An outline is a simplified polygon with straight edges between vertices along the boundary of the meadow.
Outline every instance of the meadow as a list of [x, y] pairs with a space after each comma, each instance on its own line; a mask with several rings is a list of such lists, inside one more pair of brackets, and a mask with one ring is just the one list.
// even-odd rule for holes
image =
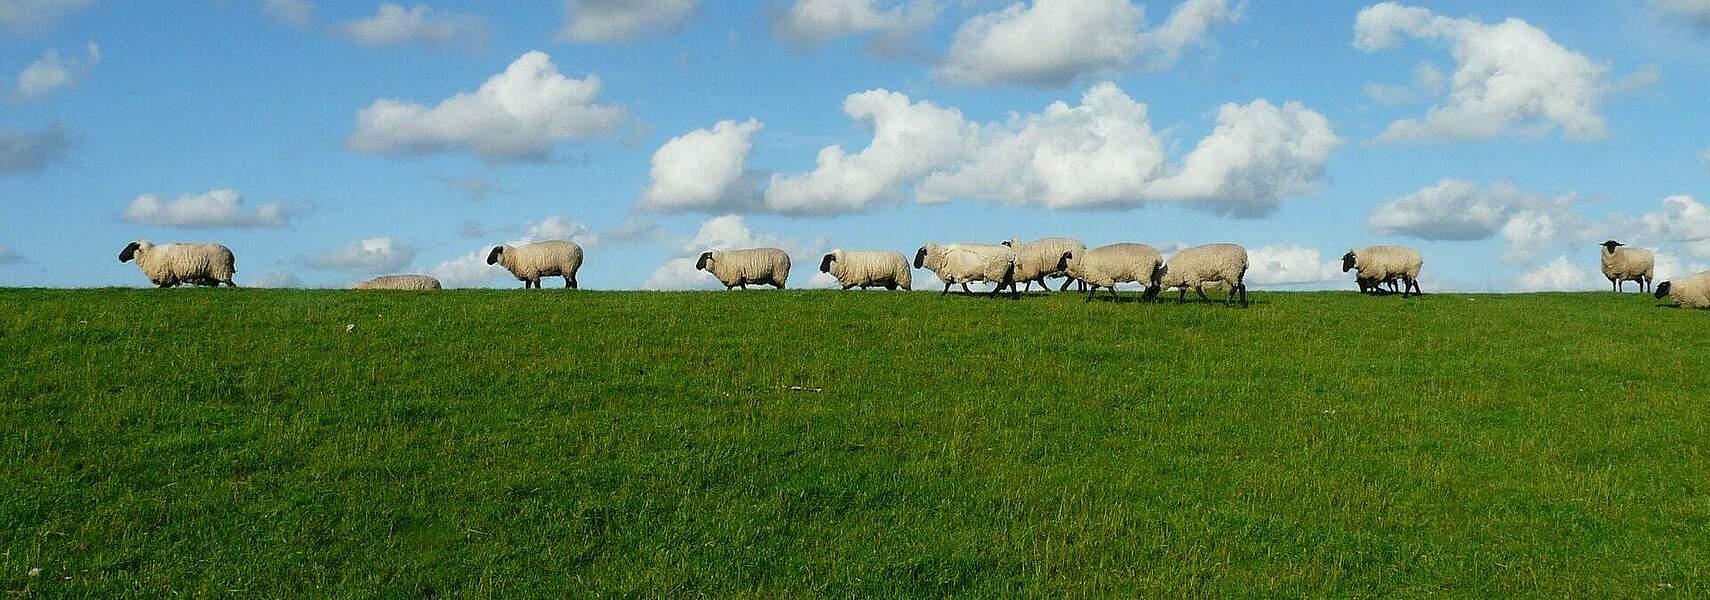
[[786, 291], [690, 293], [457, 290], [435, 293], [203, 289], [0, 290], [0, 588], [7, 596], [620, 597], [1703, 597], [1710, 594], [1710, 312], [1667, 308], [1640, 294], [1582, 293], [1374, 297], [1345, 292], [1253, 292], [1251, 309], [1031, 295], [1019, 300], [876, 292]]

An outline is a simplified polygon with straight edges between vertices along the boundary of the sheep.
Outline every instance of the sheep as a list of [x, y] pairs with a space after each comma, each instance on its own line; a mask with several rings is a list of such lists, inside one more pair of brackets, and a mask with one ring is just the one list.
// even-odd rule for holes
[[1058, 267], [1064, 252], [1075, 252], [1087, 250], [1085, 245], [1077, 240], [1061, 237], [1048, 237], [1022, 244], [1016, 237], [1001, 243], [1017, 252], [1017, 261], [1015, 279], [1017, 283], [1026, 283], [1029, 291], [1033, 282], [1037, 282], [1048, 292], [1047, 277], [1064, 277], [1065, 279], [1059, 291], [1065, 291], [1074, 279]]
[[1248, 304], [1244, 275], [1248, 267], [1248, 256], [1246, 251], [1238, 245], [1225, 243], [1215, 243], [1188, 248], [1178, 252], [1168, 260], [1158, 278], [1160, 289], [1179, 289], [1178, 302], [1184, 301], [1186, 289], [1193, 288], [1208, 305], [1211, 301], [1204, 293], [1204, 287], [1208, 284], [1227, 285], [1226, 305], [1239, 294], [1240, 305], [1245, 308]]
[[1399, 278], [1403, 286], [1401, 292], [1404, 299], [1410, 292], [1416, 295], [1422, 295], [1418, 281], [1418, 276], [1423, 264], [1420, 254], [1411, 248], [1389, 245], [1377, 245], [1348, 251], [1342, 258], [1342, 272], [1356, 270], [1356, 279], [1363, 292], [1369, 287], [1376, 288], [1378, 281], [1392, 283]]
[[1661, 282], [1655, 286], [1654, 297], [1658, 299], [1668, 297], [1681, 307], [1701, 309], [1710, 309], [1710, 271], [1706, 271], [1681, 279]]
[[505, 245], [495, 246], [490, 252], [486, 260], [487, 265], [500, 264], [526, 285], [525, 289], [540, 289], [542, 277], [561, 276], [565, 279], [565, 289], [578, 289], [576, 274], [583, 262], [583, 250], [578, 244], [568, 241], [541, 241], [517, 246]]
[[1009, 247], [1001, 245], [975, 244], [954, 244], [941, 246], [934, 243], [929, 243], [917, 250], [913, 263], [914, 268], [925, 268], [934, 272], [946, 285], [940, 296], [947, 294], [952, 284], [960, 284], [964, 292], [968, 292], [967, 282], [982, 281], [997, 283], [989, 295], [995, 295], [1007, 285], [1019, 296], [1014, 277], [1016, 267], [1017, 253]]
[[778, 289], [785, 289], [791, 265], [787, 252], [777, 248], [756, 248], [750, 249], [703, 252], [697, 260], [696, 269], [711, 272], [728, 290], [739, 287], [745, 290], [747, 284], [769, 284]]
[[1611, 281], [1613, 290], [1619, 294], [1622, 290], [1622, 283], [1626, 281], [1635, 281], [1641, 284], [1641, 292], [1650, 291], [1650, 285], [1654, 278], [1654, 257], [1651, 251], [1640, 248], [1621, 248], [1626, 245], [1612, 239], [1598, 245], [1603, 247], [1601, 254], [1601, 270], [1605, 277]]
[[911, 290], [912, 272], [906, 259], [901, 253], [892, 251], [848, 251], [837, 249], [823, 256], [819, 271], [833, 275], [844, 290], [859, 286], [863, 289], [873, 286], [882, 286], [889, 290], [900, 288], [906, 291]]
[[1154, 248], [1148, 245], [1135, 243], [1117, 243], [1086, 250], [1064, 251], [1055, 270], [1065, 273], [1071, 279], [1083, 282], [1087, 287], [1086, 301], [1090, 301], [1099, 287], [1109, 288], [1113, 298], [1119, 298], [1116, 288], [1117, 283], [1137, 282], [1145, 285], [1144, 299], [1149, 300], [1155, 297], [1159, 290], [1157, 278], [1161, 272], [1163, 261], [1161, 254]]
[[206, 286], [217, 286], [222, 283], [237, 288], [231, 277], [236, 273], [234, 254], [225, 245], [206, 243], [172, 243], [156, 245], [146, 240], [137, 240], [129, 243], [118, 256], [120, 263], [135, 260], [139, 268], [152, 283], [162, 288], [174, 287], [182, 283]]
[[378, 277], [354, 284], [353, 289], [362, 290], [441, 290], [442, 286], [439, 280], [430, 276], [414, 274], [392, 275]]

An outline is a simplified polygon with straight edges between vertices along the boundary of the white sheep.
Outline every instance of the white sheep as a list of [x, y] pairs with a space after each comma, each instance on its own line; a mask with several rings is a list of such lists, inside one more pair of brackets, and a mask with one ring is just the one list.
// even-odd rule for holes
[[1245, 308], [1248, 304], [1244, 275], [1248, 267], [1248, 254], [1241, 246], [1227, 243], [1212, 243], [1185, 249], [1178, 252], [1168, 260], [1159, 279], [1161, 289], [1179, 289], [1178, 302], [1184, 301], [1187, 288], [1193, 288], [1203, 300], [1210, 304], [1210, 300], [1204, 293], [1204, 287], [1208, 284], [1227, 286], [1226, 305], [1239, 294], [1240, 305]]
[[745, 290], [747, 284], [768, 284], [784, 290], [791, 266], [790, 258], [786, 252], [777, 248], [756, 248], [749, 249], [703, 252], [697, 260], [696, 269], [711, 272], [728, 290], [739, 287]]
[[1624, 244], [1614, 240], [1609, 240], [1599, 245], [1603, 247], [1601, 254], [1601, 270], [1605, 277], [1611, 281], [1613, 290], [1619, 293], [1622, 289], [1622, 282], [1633, 281], [1640, 283], [1642, 292], [1649, 291], [1650, 285], [1654, 278], [1654, 256], [1651, 251], [1640, 248], [1623, 248]]
[[1085, 250], [1086, 246], [1080, 241], [1062, 237], [1049, 237], [1025, 243], [1015, 238], [1001, 242], [1017, 252], [1017, 260], [1015, 278], [1016, 283], [1026, 283], [1029, 291], [1034, 282], [1038, 283], [1049, 292], [1046, 277], [1062, 277], [1066, 279], [1059, 291], [1066, 290], [1074, 278], [1059, 267], [1060, 259], [1065, 252], [1076, 252]]
[[222, 283], [232, 287], [237, 287], [231, 279], [236, 272], [234, 255], [230, 249], [220, 244], [204, 243], [172, 243], [156, 245], [146, 240], [140, 240], [129, 243], [118, 256], [120, 263], [135, 260], [139, 268], [152, 283], [162, 288], [174, 287], [182, 283], [207, 286], [217, 286]]
[[439, 280], [431, 276], [415, 274], [381, 276], [354, 284], [353, 289], [362, 290], [441, 290], [442, 286]]
[[1057, 269], [1071, 278], [1085, 283], [1088, 288], [1086, 300], [1090, 301], [1098, 287], [1109, 288], [1113, 298], [1119, 298], [1115, 286], [1120, 283], [1138, 282], [1146, 286], [1144, 299], [1153, 299], [1159, 291], [1158, 280], [1164, 262], [1161, 253], [1149, 245], [1136, 243], [1117, 243], [1091, 249], [1066, 251], [1061, 255]]
[[1417, 279], [1423, 264], [1420, 254], [1415, 249], [1391, 245], [1377, 245], [1351, 250], [1342, 257], [1342, 272], [1356, 270], [1356, 280], [1363, 292], [1369, 289], [1376, 289], [1379, 282], [1393, 282], [1398, 280], [1404, 285], [1401, 291], [1403, 298], [1410, 294], [1423, 295]]
[[565, 289], [578, 289], [576, 274], [583, 262], [583, 250], [578, 244], [568, 241], [541, 241], [518, 246], [502, 245], [492, 248], [486, 260], [487, 265], [500, 264], [526, 285], [524, 289], [540, 289], [542, 277], [561, 276], [565, 279]]
[[1710, 309], [1710, 271], [1705, 271], [1682, 279], [1660, 282], [1655, 287], [1654, 295], [1658, 300], [1667, 297], [1680, 306], [1688, 308], [1705, 309]]
[[833, 275], [844, 290], [859, 286], [863, 289], [873, 286], [882, 286], [889, 290], [898, 289], [911, 290], [912, 273], [907, 260], [901, 253], [892, 251], [848, 251], [837, 249], [823, 255], [819, 271]]
[[960, 244], [940, 245], [929, 243], [917, 250], [913, 264], [915, 268], [925, 268], [934, 272], [946, 285], [941, 295], [947, 294], [952, 284], [959, 284], [964, 292], [969, 292], [968, 282], [977, 281], [992, 282], [996, 284], [989, 295], [995, 295], [1006, 286], [1019, 295], [1014, 278], [1017, 256], [1011, 248], [1001, 245], [977, 244]]

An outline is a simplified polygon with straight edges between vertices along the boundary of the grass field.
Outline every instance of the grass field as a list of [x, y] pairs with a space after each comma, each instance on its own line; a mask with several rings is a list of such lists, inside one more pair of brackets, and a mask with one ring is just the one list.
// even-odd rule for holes
[[919, 294], [809, 291], [712, 293], [453, 291], [435, 294], [238, 290], [0, 290], [0, 588], [9, 597], [158, 595], [800, 597], [972, 596], [1705, 597], [1710, 590], [1710, 313], [1667, 308], [1639, 294], [1430, 295], [1417, 300], [1338, 293], [1254, 293], [1252, 309], [1092, 301], [1071, 294], [1010, 300]]

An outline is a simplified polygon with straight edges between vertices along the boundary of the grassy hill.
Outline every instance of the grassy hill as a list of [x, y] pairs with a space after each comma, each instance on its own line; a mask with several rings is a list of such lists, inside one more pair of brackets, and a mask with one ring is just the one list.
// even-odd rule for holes
[[1710, 313], [1664, 308], [1638, 294], [1434, 295], [1407, 300], [1340, 293], [1254, 293], [1252, 309], [1093, 301], [1070, 294], [1009, 300], [920, 294], [809, 291], [713, 293], [450, 291], [436, 294], [239, 290], [0, 290], [0, 588], [10, 596], [227, 595], [731, 596], [1278, 596], [1621, 597], [1710, 595]]

